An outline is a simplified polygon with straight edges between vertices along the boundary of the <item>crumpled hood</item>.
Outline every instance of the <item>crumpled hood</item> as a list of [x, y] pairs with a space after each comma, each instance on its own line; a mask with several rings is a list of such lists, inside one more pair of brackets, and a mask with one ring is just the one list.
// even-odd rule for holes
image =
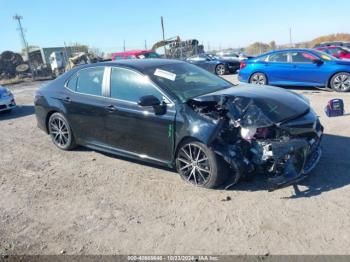
[[260, 127], [267, 126], [281, 122], [290, 119], [294, 118], [308, 112], [310, 108], [308, 102], [301, 96], [296, 93], [278, 87], [260, 86], [240, 84], [240, 85], [208, 94], [191, 99], [198, 102], [209, 102], [214, 101], [221, 105], [226, 107], [229, 112], [231, 118], [243, 120], [241, 124], [243, 126], [251, 126]]

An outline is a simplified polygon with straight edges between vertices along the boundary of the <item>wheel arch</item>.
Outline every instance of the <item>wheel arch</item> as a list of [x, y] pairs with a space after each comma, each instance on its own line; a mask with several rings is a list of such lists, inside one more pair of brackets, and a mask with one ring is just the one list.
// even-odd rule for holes
[[218, 62], [215, 66], [214, 68], [215, 72], [216, 75], [217, 73], [217, 67], [222, 65], [223, 67], [224, 65], [225, 71], [224, 75], [227, 71], [227, 67], [228, 68], [226, 63], [220, 62]]
[[61, 112], [55, 109], [56, 110], [52, 110], [48, 112], [45, 119], [45, 123], [46, 133], [49, 134], [49, 128], [48, 126], [50, 117], [55, 113], [61, 113]]
[[178, 151], [182, 145], [183, 145], [188, 142], [193, 141], [195, 141], [206, 144], [204, 142], [197, 138], [192, 136], [186, 136], [182, 137], [180, 141], [175, 145], [173, 156], [173, 165], [175, 162]]
[[269, 82], [269, 79], [266, 73], [266, 72], [259, 70], [255, 70], [257, 71], [254, 71], [250, 74], [248, 80], [248, 82], [249, 84], [252, 77], [254, 74], [259, 73], [264, 74], [266, 79], [266, 84], [270, 83]]
[[344, 70], [340, 70], [340, 71], [333, 72], [328, 79], [326, 85], [326, 87], [331, 88], [331, 81], [333, 77], [337, 74], [341, 73], [345, 73], [350, 74], [350, 72]]

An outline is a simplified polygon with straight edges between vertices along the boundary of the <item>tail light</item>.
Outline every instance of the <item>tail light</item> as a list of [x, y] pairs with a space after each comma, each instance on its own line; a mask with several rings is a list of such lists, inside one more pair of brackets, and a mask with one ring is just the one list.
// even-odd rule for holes
[[248, 64], [244, 61], [243, 60], [240, 64], [240, 70], [244, 69], [247, 65]]

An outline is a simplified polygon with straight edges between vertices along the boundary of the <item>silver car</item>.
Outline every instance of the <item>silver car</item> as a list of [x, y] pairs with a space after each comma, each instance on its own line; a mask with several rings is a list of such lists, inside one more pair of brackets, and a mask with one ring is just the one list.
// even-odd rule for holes
[[7, 88], [0, 86], [0, 112], [5, 111], [10, 111], [17, 106], [15, 102], [14, 97], [10, 90]]

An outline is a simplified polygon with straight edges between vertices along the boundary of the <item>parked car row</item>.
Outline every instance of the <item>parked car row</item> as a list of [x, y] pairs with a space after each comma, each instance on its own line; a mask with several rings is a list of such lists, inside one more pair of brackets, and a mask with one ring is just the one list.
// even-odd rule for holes
[[339, 92], [345, 92], [350, 91], [350, 60], [341, 60], [324, 52], [313, 49], [290, 49], [288, 50], [283, 50], [270, 52], [257, 57], [245, 60], [241, 62], [239, 74], [239, 81], [244, 82], [262, 85], [291, 86], [320, 87], [322, 88], [327, 87]]
[[347, 47], [337, 46], [326, 46], [324, 47], [318, 47], [314, 49], [321, 51], [322, 51], [331, 55], [337, 58], [342, 59], [350, 59], [350, 49], [346, 48]]

